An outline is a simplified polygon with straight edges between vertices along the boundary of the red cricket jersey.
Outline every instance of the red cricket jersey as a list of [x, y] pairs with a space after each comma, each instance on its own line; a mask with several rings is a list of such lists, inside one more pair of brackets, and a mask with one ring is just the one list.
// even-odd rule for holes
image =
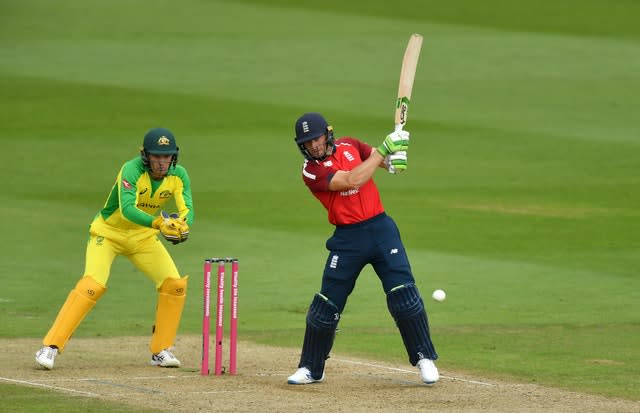
[[372, 178], [357, 189], [341, 191], [329, 191], [329, 183], [334, 174], [339, 170], [350, 171], [359, 165], [370, 156], [372, 148], [371, 146], [354, 138], [344, 137], [335, 141], [336, 148], [334, 154], [323, 161], [305, 160], [302, 172], [304, 182], [314, 195], [323, 205], [327, 209], [329, 222], [335, 225], [344, 225], [357, 223], [376, 216], [384, 211], [378, 190]]

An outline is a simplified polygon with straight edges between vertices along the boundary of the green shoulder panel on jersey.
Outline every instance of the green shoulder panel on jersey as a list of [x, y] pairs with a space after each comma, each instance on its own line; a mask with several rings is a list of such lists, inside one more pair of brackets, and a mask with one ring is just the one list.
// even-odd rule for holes
[[174, 175], [178, 177], [184, 182], [185, 186], [189, 185], [190, 184], [190, 180], [187, 171], [183, 166], [178, 164], [173, 168], [170, 170], [169, 175]]

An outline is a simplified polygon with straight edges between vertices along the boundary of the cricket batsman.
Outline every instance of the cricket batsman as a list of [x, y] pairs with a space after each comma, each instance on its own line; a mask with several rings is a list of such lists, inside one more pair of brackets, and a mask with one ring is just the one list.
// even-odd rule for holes
[[381, 145], [374, 147], [353, 137], [334, 138], [333, 129], [319, 112], [308, 112], [299, 117], [295, 124], [295, 142], [304, 158], [301, 174], [305, 185], [327, 210], [329, 222], [335, 226], [333, 234], [325, 243], [329, 253], [325, 262], [320, 291], [314, 295], [307, 313], [306, 326], [298, 369], [286, 381], [293, 385], [311, 384], [324, 381], [324, 367], [332, 348], [341, 314], [363, 268], [370, 264], [379, 278], [386, 296], [387, 308], [395, 321], [403, 341], [411, 365], [419, 367], [423, 383], [431, 385], [439, 381], [439, 372], [434, 362], [438, 357], [431, 337], [425, 306], [411, 269], [408, 257], [395, 221], [385, 212], [379, 191], [373, 179], [374, 173], [381, 167], [391, 172], [406, 170], [409, 132], [402, 130], [390, 133]]
[[[188, 276], [181, 277], [172, 258], [159, 238], [158, 233], [174, 245], [186, 241], [194, 218], [190, 180], [185, 168], [177, 164], [179, 149], [172, 131], [164, 128], [153, 128], [146, 133], [139, 156], [124, 163], [120, 170], [103, 207], [95, 217], [90, 226], [86, 255], [84, 274], [70, 292], [50, 329], [43, 340], [43, 346], [35, 355], [36, 362], [46, 369], [52, 369], [56, 356], [64, 351], [65, 346], [81, 322], [107, 290], [111, 266], [116, 256], [124, 255], [153, 282], [158, 295], [155, 318], [150, 345], [151, 365], [166, 367], [180, 367], [180, 362], [170, 351], [177, 333], [186, 297]], [[165, 203], [173, 197], [178, 212], [168, 216], [163, 210]]]

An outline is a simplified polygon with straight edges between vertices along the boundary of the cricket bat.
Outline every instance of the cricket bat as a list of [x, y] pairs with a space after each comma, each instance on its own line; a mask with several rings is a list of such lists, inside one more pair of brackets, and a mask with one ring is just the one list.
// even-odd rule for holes
[[395, 131], [402, 130], [407, 120], [407, 114], [413, 86], [418, 61], [421, 49], [423, 38], [421, 34], [412, 34], [410, 38], [403, 57], [396, 103], [395, 116]]

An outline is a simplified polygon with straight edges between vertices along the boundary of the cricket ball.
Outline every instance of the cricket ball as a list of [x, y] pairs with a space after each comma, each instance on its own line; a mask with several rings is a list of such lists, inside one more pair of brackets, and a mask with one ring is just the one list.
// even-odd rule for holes
[[444, 301], [446, 297], [446, 293], [442, 290], [440, 289], [436, 289], [438, 290], [433, 291], [432, 296], [433, 299], [439, 302], [440, 302]]

